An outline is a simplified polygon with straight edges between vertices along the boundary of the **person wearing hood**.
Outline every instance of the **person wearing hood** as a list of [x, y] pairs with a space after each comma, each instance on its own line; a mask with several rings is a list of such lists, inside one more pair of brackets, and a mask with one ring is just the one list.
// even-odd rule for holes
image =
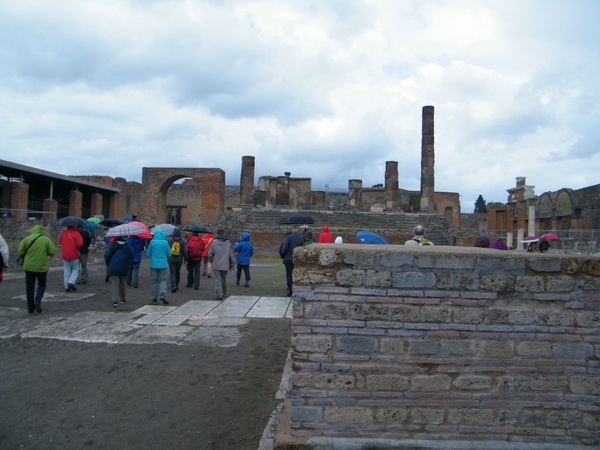
[[474, 247], [487, 248], [489, 248], [490, 244], [490, 241], [488, 237], [483, 235], [477, 238], [474, 244]]
[[170, 303], [166, 300], [167, 285], [167, 271], [169, 258], [172, 256], [170, 247], [166, 236], [163, 230], [159, 229], [154, 232], [153, 238], [150, 242], [146, 251], [146, 255], [149, 259], [149, 263], [151, 283], [151, 288], [152, 304], [156, 306], [158, 295], [165, 306]]
[[337, 236], [339, 237], [336, 237], [334, 243], [337, 244], [343, 244], [343, 238], [341, 236]]
[[322, 232], [319, 237], [318, 242], [318, 243], [322, 244], [323, 243], [334, 243], [334, 239], [332, 234], [329, 231], [329, 230], [328, 226], [323, 226], [322, 228]]
[[169, 259], [169, 269], [171, 288], [171, 292], [173, 293], [177, 292], [180, 281], [180, 273], [182, 265], [187, 258], [186, 241], [181, 235], [181, 230], [178, 226], [173, 229], [172, 235], [168, 240], [171, 251], [171, 256]]
[[119, 306], [119, 303], [126, 303], [125, 287], [127, 275], [131, 264], [135, 257], [135, 252], [127, 240], [127, 236], [120, 236], [107, 247], [104, 253], [104, 256], [107, 267], [107, 275], [111, 282], [111, 290], [112, 306], [115, 307]]
[[245, 281], [244, 287], [249, 287], [249, 283], [251, 279], [250, 274], [250, 262], [254, 252], [254, 247], [250, 241], [250, 234], [247, 232], [243, 232], [240, 241], [234, 245], [233, 250], [237, 254], [236, 259], [237, 268], [236, 279], [236, 285], [240, 285], [241, 272], [244, 271]]
[[297, 225], [293, 225], [291, 233], [286, 235], [286, 237], [280, 248], [280, 255], [282, 258], [286, 270], [287, 296], [292, 296], [293, 292], [293, 270], [294, 266], [293, 257], [293, 252], [296, 247], [302, 247], [304, 243], [304, 237], [299, 233], [299, 229]]
[[202, 257], [202, 268], [203, 266], [202, 276], [206, 276], [209, 278], [211, 277], [210, 272], [207, 272], [208, 254], [210, 247], [214, 241], [214, 238], [212, 237], [212, 233], [204, 233], [201, 239], [205, 246], [204, 251]]
[[508, 250], [508, 248], [506, 244], [503, 240], [502, 238], [499, 238], [497, 239], [489, 245], [490, 250], [491, 249], [502, 250]]
[[217, 237], [209, 250], [208, 256], [208, 260], [211, 265], [213, 273], [215, 276], [215, 285], [217, 300], [221, 300], [225, 297], [227, 289], [226, 278], [228, 271], [235, 269], [235, 257], [232, 244], [230, 240], [226, 238], [224, 230], [220, 229], [217, 233]]
[[127, 240], [128, 244], [133, 248], [134, 252], [134, 257], [132, 261], [128, 270], [126, 282], [128, 286], [132, 286], [137, 289], [139, 285], [139, 270], [140, 264], [142, 260], [142, 253], [146, 247], [146, 239], [142, 238], [138, 236], [130, 236]]
[[194, 287], [195, 291], [199, 289], [200, 279], [200, 270], [204, 252], [205, 252], [205, 247], [203, 239], [200, 237], [198, 232], [192, 232], [192, 236], [188, 240], [186, 244], [187, 258], [187, 282], [186, 287]]
[[[25, 273], [26, 293], [28, 312], [31, 313], [35, 312], [42, 313], [41, 302], [43, 298], [47, 282], [47, 275], [50, 266], [48, 258], [55, 254], [56, 248], [50, 239], [44, 235], [44, 228], [40, 225], [34, 225], [31, 229], [29, 235], [20, 242], [17, 253], [25, 258], [23, 265]], [[36, 279], [38, 285], [36, 292], [35, 287]]]

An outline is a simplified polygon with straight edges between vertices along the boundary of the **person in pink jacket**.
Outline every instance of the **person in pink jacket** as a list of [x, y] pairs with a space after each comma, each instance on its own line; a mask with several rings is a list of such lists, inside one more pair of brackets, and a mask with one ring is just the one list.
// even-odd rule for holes
[[59, 237], [59, 244], [61, 247], [61, 255], [63, 266], [64, 285], [66, 292], [72, 292], [78, 290], [75, 286], [77, 278], [79, 274], [79, 258], [80, 256], [79, 249], [83, 244], [83, 240], [81, 235], [75, 227], [68, 227], [62, 231]]

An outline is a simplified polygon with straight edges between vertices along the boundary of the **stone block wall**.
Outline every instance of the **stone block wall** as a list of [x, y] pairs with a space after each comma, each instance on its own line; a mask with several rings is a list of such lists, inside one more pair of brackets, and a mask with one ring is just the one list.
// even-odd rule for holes
[[362, 245], [314, 245], [295, 250], [294, 307], [290, 391], [275, 440], [275, 448], [355, 448], [566, 449], [600, 447], [600, 259], [452, 247], [363, 246]]

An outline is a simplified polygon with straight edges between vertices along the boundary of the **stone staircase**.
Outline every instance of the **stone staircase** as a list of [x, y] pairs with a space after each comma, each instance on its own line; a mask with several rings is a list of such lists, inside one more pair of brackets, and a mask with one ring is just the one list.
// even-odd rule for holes
[[333, 212], [315, 211], [267, 210], [237, 208], [227, 212], [223, 225], [236, 235], [245, 230], [250, 231], [273, 232], [280, 236], [290, 225], [279, 225], [279, 220], [289, 215], [296, 214], [308, 215], [315, 220], [310, 226], [317, 235], [321, 231], [322, 226], [327, 225], [332, 233], [354, 233], [361, 230], [366, 230], [385, 235], [400, 235], [405, 236], [412, 235], [413, 228], [420, 224], [424, 226], [428, 238], [438, 245], [449, 245], [448, 220], [437, 214], [389, 212], [379, 213], [371, 213], [359, 211], [337, 211]]

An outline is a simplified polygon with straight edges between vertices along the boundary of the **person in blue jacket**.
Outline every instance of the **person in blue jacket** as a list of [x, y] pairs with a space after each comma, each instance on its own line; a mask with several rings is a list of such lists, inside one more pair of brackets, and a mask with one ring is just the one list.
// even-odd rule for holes
[[128, 272], [131, 263], [134, 258], [134, 250], [127, 242], [127, 236], [120, 236], [107, 247], [105, 251], [104, 256], [107, 266], [107, 276], [111, 282], [111, 294], [113, 307], [119, 306], [119, 303], [126, 303], [125, 285]]
[[237, 268], [236, 281], [236, 285], [240, 285], [240, 279], [242, 270], [244, 271], [245, 281], [244, 287], [248, 287], [251, 279], [250, 274], [250, 261], [255, 249], [250, 242], [250, 234], [247, 232], [243, 232], [240, 241], [234, 245], [233, 249], [236, 254], [236, 262]]
[[146, 247], [146, 239], [142, 238], [138, 236], [130, 236], [127, 241], [134, 251], [134, 257], [128, 271], [127, 278], [127, 285], [136, 288], [138, 288], [139, 284], [139, 270], [140, 264], [142, 260], [142, 253]]
[[146, 252], [146, 256], [150, 258], [149, 263], [151, 283], [151, 288], [152, 304], [156, 306], [159, 293], [162, 304], [169, 304], [166, 298], [167, 286], [167, 279], [169, 263], [169, 259], [172, 255], [169, 243], [163, 229], [159, 229], [154, 232], [153, 238], [148, 245]]

